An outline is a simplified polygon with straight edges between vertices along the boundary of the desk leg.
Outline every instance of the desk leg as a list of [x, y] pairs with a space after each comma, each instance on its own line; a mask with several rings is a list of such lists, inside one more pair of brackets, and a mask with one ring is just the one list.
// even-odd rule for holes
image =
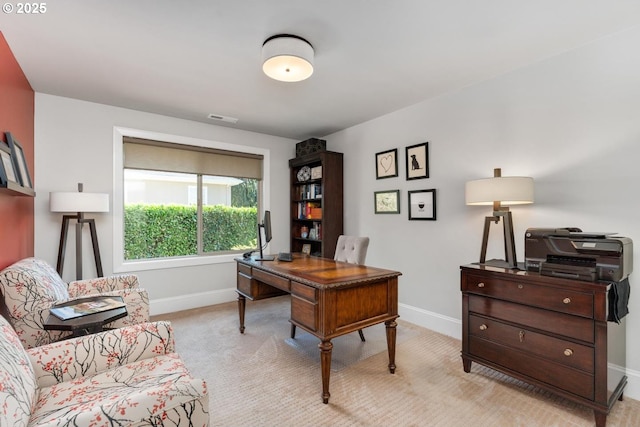
[[386, 329], [386, 333], [388, 350], [389, 360], [389, 365], [388, 365], [390, 373], [395, 373], [396, 366], [395, 363], [396, 337], [396, 328], [397, 324], [395, 320], [385, 321]]
[[333, 345], [330, 341], [322, 341], [318, 346], [320, 350], [321, 354], [321, 363], [322, 383], [323, 391], [322, 395], [323, 403], [326, 404], [328, 403], [330, 395], [329, 390], [331, 363], [332, 351]]
[[239, 329], [241, 333], [244, 333], [245, 327], [244, 322], [245, 324], [245, 317], [246, 299], [244, 295], [238, 294], [238, 301], [239, 319], [240, 325]]

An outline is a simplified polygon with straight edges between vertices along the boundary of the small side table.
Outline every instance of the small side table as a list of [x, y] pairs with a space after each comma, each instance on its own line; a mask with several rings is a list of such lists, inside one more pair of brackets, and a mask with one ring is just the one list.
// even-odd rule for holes
[[[102, 332], [105, 324], [124, 317], [128, 314], [126, 307], [122, 307], [105, 311], [91, 314], [67, 320], [62, 320], [50, 313], [43, 326], [45, 330], [59, 330], [72, 332], [72, 337], [76, 337], [86, 335]], [[97, 301], [105, 297], [103, 296], [90, 297], [78, 299], [55, 306], [62, 307], [77, 304], [81, 302], [90, 302]], [[108, 296], [111, 298], [122, 300], [120, 296]]]

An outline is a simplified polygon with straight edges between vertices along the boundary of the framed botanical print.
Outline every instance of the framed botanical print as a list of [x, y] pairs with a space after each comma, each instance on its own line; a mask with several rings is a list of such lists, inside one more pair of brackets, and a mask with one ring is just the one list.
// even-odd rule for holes
[[390, 178], [398, 176], [398, 170], [397, 149], [393, 149], [387, 151], [376, 153], [376, 179]]
[[408, 202], [409, 206], [408, 217], [409, 220], [436, 220], [436, 189], [427, 189], [425, 190], [408, 191]]
[[429, 176], [428, 142], [427, 142], [406, 147], [406, 179], [410, 180], [428, 178]]
[[400, 206], [399, 202], [400, 192], [399, 190], [392, 190], [388, 191], [380, 191], [374, 192], [375, 214], [400, 214]]

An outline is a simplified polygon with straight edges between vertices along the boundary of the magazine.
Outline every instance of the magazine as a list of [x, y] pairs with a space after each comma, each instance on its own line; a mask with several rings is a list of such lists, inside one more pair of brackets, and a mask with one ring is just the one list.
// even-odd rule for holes
[[119, 308], [125, 307], [125, 303], [121, 299], [114, 297], [106, 297], [104, 298], [94, 299], [90, 301], [84, 300], [79, 300], [77, 304], [70, 305], [59, 307], [50, 307], [50, 313], [62, 320], [67, 320], [87, 315]]

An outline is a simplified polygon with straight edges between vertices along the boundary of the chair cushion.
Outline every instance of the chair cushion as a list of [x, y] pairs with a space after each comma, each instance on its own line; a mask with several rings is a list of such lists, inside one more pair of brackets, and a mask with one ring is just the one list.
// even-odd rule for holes
[[199, 401], [207, 394], [205, 381], [192, 378], [178, 354], [172, 353], [131, 363], [88, 377], [82, 377], [41, 389], [31, 421], [33, 425], [73, 425], [84, 426], [97, 425], [101, 426], [122, 425], [166, 425], [159, 422], [167, 412], [182, 412], [183, 420], [187, 426], [194, 402]]
[[36, 385], [34, 372], [27, 354], [14, 330], [6, 319], [0, 315], [0, 426], [11, 426], [22, 427], [28, 425], [36, 394]]
[[7, 306], [12, 317], [18, 319], [30, 313], [40, 310], [49, 309], [56, 301], [69, 299], [67, 285], [53, 268], [47, 262], [34, 258], [26, 258], [15, 263], [0, 272], [0, 285]]
[[354, 264], [364, 264], [365, 262], [369, 241], [369, 237], [361, 237], [341, 235], [338, 238], [334, 259], [337, 261], [341, 261]]

